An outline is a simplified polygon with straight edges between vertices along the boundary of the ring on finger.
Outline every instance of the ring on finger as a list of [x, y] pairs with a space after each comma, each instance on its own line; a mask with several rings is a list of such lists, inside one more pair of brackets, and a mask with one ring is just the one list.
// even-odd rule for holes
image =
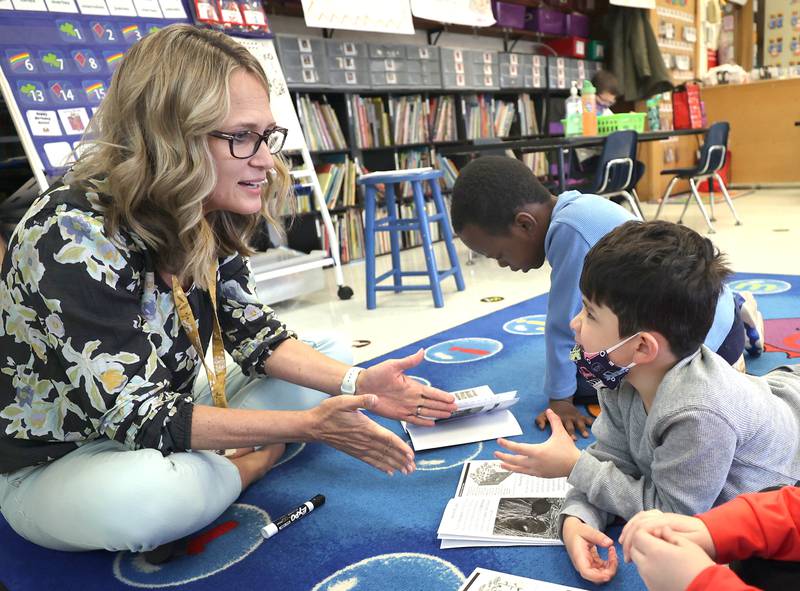
[[418, 405], [416, 408], [415, 416], [420, 417], [421, 415], [421, 410], [423, 407], [422, 405]]

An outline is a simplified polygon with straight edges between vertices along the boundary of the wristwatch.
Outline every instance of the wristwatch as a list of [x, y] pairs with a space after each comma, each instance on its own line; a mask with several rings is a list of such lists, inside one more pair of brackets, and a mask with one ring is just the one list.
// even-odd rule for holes
[[340, 388], [341, 395], [353, 395], [356, 391], [356, 383], [359, 375], [365, 368], [354, 366], [347, 371], [342, 381]]

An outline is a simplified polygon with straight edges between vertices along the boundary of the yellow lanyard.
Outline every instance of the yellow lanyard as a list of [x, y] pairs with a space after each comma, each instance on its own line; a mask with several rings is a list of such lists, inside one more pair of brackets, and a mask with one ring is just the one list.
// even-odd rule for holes
[[202, 347], [197, 324], [186, 295], [173, 274], [172, 278], [173, 298], [182, 326], [190, 340], [204, 366], [210, 387], [213, 401], [215, 406], [225, 408], [227, 404], [225, 392], [226, 365], [221, 330], [217, 314], [216, 287], [217, 265], [214, 263], [211, 274], [211, 281], [208, 289], [213, 311], [213, 332], [212, 336], [213, 372], [206, 362], [205, 355]]

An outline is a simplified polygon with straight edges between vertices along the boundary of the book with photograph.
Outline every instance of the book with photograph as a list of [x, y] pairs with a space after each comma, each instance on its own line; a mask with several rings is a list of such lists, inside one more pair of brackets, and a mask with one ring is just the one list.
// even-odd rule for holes
[[401, 422], [403, 427], [409, 435], [414, 449], [418, 451], [518, 435], [522, 435], [522, 429], [514, 416], [508, 409], [516, 403], [519, 399], [516, 391], [495, 394], [488, 385], [452, 392], [458, 409], [448, 419], [435, 419], [435, 425], [431, 427], [423, 427]]
[[467, 578], [458, 591], [584, 591], [578, 588], [527, 578], [477, 567]]
[[443, 548], [486, 546], [537, 545], [562, 545], [558, 535], [558, 519], [566, 494], [570, 487], [565, 478], [549, 479], [514, 473], [503, 469], [499, 460], [473, 460], [464, 463], [454, 499], [448, 501], [437, 533]]

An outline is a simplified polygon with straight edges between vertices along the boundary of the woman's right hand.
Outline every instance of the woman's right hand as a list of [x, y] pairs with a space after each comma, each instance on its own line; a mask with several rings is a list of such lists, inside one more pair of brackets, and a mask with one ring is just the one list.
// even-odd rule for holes
[[326, 399], [316, 407], [308, 411], [312, 417], [311, 435], [313, 439], [329, 445], [373, 466], [391, 476], [396, 469], [406, 475], [415, 471], [414, 454], [410, 447], [398, 436], [382, 427], [362, 413], [359, 409], [371, 409], [377, 402], [377, 397], [372, 394], [354, 396], [341, 395]]

